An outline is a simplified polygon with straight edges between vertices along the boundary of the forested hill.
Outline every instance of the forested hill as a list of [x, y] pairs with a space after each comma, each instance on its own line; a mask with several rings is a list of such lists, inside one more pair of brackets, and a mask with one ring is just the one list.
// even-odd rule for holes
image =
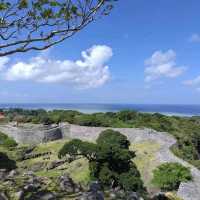
[[172, 149], [175, 154], [180, 157], [191, 163], [200, 169], [200, 117], [186, 117], [168, 116], [162, 115], [158, 113], [151, 114], [147, 113], [141, 113], [134, 111], [126, 110], [114, 113], [115, 112], [100, 113], [88, 114], [84, 114], [77, 111], [63, 110], [58, 110], [48, 111], [40, 109], [38, 110], [8, 109], [10, 110], [1, 110], [2, 113], [4, 113], [5, 117], [3, 121], [14, 121], [21, 122], [40, 123], [47, 124], [63, 122], [68, 122], [72, 124], [76, 124], [84, 126], [105, 127], [127, 128], [136, 127], [145, 127], [154, 129], [158, 131], [167, 132], [175, 136], [178, 142]]

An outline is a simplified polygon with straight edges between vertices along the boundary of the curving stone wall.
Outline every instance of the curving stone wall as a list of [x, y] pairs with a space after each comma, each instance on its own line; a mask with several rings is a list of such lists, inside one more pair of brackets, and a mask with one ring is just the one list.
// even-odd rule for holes
[[56, 140], [60, 139], [65, 138], [69, 135], [69, 125], [67, 124], [63, 124], [59, 126], [49, 127], [47, 127], [39, 125], [31, 125], [31, 127], [27, 128], [26, 125], [17, 127], [10, 123], [11, 124], [0, 125], [0, 132], [2, 132], [15, 139], [17, 143], [22, 144], [37, 144], [50, 141]]

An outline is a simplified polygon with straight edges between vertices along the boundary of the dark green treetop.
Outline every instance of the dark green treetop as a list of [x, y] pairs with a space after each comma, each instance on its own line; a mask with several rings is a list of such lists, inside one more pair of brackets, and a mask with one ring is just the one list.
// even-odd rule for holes
[[145, 189], [144, 189], [142, 180], [140, 178], [140, 174], [132, 160], [135, 156], [135, 152], [129, 150], [130, 143], [127, 138], [127, 137], [116, 131], [115, 131], [109, 129], [102, 132], [99, 136], [95, 143], [86, 142], [76, 139], [73, 140], [65, 144], [61, 149], [59, 153], [60, 158], [67, 155], [74, 157], [82, 155], [84, 157], [88, 159], [89, 163], [90, 173], [91, 179], [100, 181], [101, 184], [105, 187], [115, 187], [119, 186], [126, 191], [134, 191], [144, 193]]

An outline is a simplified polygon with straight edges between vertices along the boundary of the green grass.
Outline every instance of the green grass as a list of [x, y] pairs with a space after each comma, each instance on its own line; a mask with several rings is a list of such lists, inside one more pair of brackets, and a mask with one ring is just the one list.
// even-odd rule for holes
[[[65, 173], [69, 174], [72, 179], [76, 182], [78, 183], [79, 182], [85, 185], [89, 182], [89, 166], [87, 160], [83, 159], [79, 159], [70, 163], [66, 163], [54, 169], [48, 171], [45, 169], [41, 171], [36, 172], [37, 175], [45, 177], [50, 177], [54, 178], [58, 177], [64, 173]], [[22, 168], [21, 169], [25, 166], [29, 168], [35, 164], [42, 162], [46, 164], [48, 166], [49, 163], [53, 161], [58, 160], [58, 156], [57, 156], [60, 149], [68, 140], [59, 140], [55, 141], [42, 144], [40, 144], [34, 149], [32, 153], [35, 154], [47, 152], [52, 152], [52, 154], [48, 157], [51, 159], [47, 160], [43, 160], [43, 157], [33, 158], [35, 159], [30, 159], [20, 162], [18, 162], [18, 166]]]
[[67, 170], [66, 168], [66, 172], [70, 174], [71, 178], [76, 182], [79, 182], [85, 185], [90, 181], [90, 174], [88, 161], [85, 159], [80, 159], [78, 160], [77, 160], [69, 164]]
[[45, 170], [37, 172], [36, 174], [40, 176], [49, 177], [54, 178], [59, 176], [63, 174], [64, 173], [69, 174], [69, 175], [76, 183], [80, 183], [86, 186], [90, 179], [90, 173], [88, 164], [87, 160], [83, 159], [79, 159], [79, 160], [74, 161], [70, 163], [67, 163], [55, 169], [47, 171]]
[[154, 142], [155, 141], [144, 141], [144, 142], [133, 144], [131, 145], [131, 149], [135, 151], [136, 152], [136, 156], [133, 160], [141, 174], [142, 178], [143, 182], [144, 180], [144, 185], [146, 186], [148, 190], [156, 190], [156, 188], [152, 185], [151, 181], [153, 177], [153, 175], [152, 171], [160, 164], [157, 160], [156, 158], [156, 154], [159, 150], [160, 149], [160, 145], [159, 144]]

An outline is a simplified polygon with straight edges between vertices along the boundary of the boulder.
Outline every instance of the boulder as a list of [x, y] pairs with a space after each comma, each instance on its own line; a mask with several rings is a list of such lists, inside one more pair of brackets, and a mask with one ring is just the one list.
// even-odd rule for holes
[[140, 196], [135, 192], [129, 192], [131, 193], [127, 194], [127, 200], [142, 200]]
[[4, 180], [6, 178], [7, 174], [7, 170], [5, 169], [0, 169], [0, 180]]
[[82, 193], [81, 198], [80, 196], [78, 200], [104, 200], [104, 195], [102, 191], [101, 190], [101, 184], [100, 186], [99, 182], [95, 181], [96, 182], [93, 182], [90, 184], [89, 191], [84, 193]]
[[25, 191], [21, 190], [15, 194], [17, 200], [23, 200], [24, 192]]
[[53, 128], [55, 129], [50, 130], [52, 129], [48, 130], [48, 132], [45, 132], [44, 137], [42, 142], [46, 143], [46, 142], [62, 139], [63, 137], [62, 132], [60, 128]]
[[102, 192], [95, 192], [97, 193], [91, 192], [86, 192], [82, 194], [78, 199], [79, 200], [104, 200], [104, 196]]
[[11, 170], [13, 171], [10, 171], [7, 177], [9, 178], [13, 178], [19, 174], [16, 170]]
[[47, 170], [51, 170], [59, 166], [63, 165], [66, 161], [53, 161], [48, 165]]
[[61, 190], [66, 192], [69, 193], [74, 193], [75, 191], [77, 192], [78, 187], [68, 175], [61, 175], [63, 176], [59, 177], [59, 185]]
[[0, 192], [0, 200], [8, 200], [8, 199], [5, 194]]
[[42, 194], [41, 194], [39, 198], [41, 200], [56, 200], [56, 196], [52, 193], [50, 192], [46, 192]]
[[35, 177], [35, 175], [33, 171], [27, 171], [27, 172], [23, 174], [23, 176], [34, 177]]
[[28, 169], [34, 172], [40, 171], [46, 168], [46, 163], [44, 162], [39, 162], [35, 163]]
[[161, 192], [156, 194], [155, 194], [153, 198], [151, 199], [154, 200], [169, 200], [169, 198], [165, 195], [166, 194]]
[[89, 187], [89, 191], [96, 192], [101, 190], [101, 186], [98, 181], [94, 181], [93, 183], [92, 181]]

